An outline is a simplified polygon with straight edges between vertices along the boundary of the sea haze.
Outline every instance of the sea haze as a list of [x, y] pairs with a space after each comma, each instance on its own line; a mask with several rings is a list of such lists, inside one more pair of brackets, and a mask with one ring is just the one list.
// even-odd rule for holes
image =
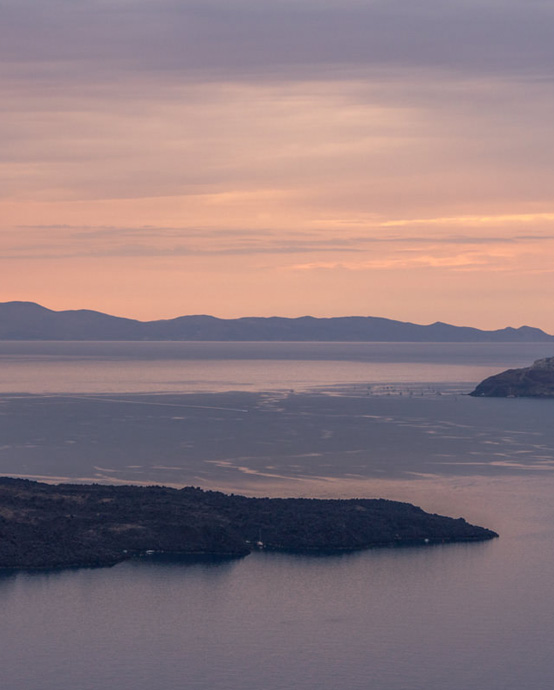
[[475, 690], [486, 688], [545, 690], [554, 674], [551, 646], [554, 606], [551, 594], [554, 565], [554, 400], [472, 398], [466, 395], [481, 378], [506, 368], [520, 366], [553, 353], [548, 345], [226, 343], [33, 343], [0, 343], [0, 473], [48, 480], [188, 484], [249, 494], [339, 497], [382, 497], [412, 502], [430, 511], [464, 518], [500, 532], [500, 539], [482, 544], [377, 550], [324, 558], [257, 553], [237, 561], [166, 561], [153, 557], [107, 569], [5, 574], [0, 580], [3, 683], [12, 690], [103, 690], [107, 687], [137, 690], [194, 688], [200, 690], [284, 689]]
[[548, 424], [548, 402], [474, 400], [466, 396], [478, 380], [511, 363], [519, 364], [548, 353], [549, 345], [481, 345], [246, 343], [0, 343], [0, 371], [2, 383], [0, 473], [36, 478], [198, 485], [250, 491], [309, 491], [304, 482], [430, 475], [460, 475], [526, 471], [531, 464], [548, 468], [554, 435]]
[[0, 341], [0, 392], [17, 393], [106, 393], [223, 392], [231, 390], [264, 391], [279, 389], [307, 390], [326, 385], [357, 384], [462, 383], [460, 391], [467, 391], [481, 379], [503, 368], [525, 365], [535, 359], [550, 355], [554, 346], [547, 343], [471, 343], [320, 343], [122, 342], [78, 342]]

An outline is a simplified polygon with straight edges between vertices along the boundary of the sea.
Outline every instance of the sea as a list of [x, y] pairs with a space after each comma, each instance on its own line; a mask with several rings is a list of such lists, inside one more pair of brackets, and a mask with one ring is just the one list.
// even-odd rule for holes
[[554, 354], [552, 344], [52, 342], [0, 342], [0, 474], [50, 482], [80, 482], [188, 485], [254, 496], [380, 497], [411, 502], [431, 512], [463, 518], [499, 532], [500, 538], [483, 543], [376, 549], [323, 556], [257, 552], [240, 559], [146, 557], [107, 568], [0, 572], [0, 666], [5, 690], [185, 690], [366, 690], [546, 690], [554, 677], [551, 643], [554, 626], [554, 400], [472, 398], [467, 394], [485, 377]]

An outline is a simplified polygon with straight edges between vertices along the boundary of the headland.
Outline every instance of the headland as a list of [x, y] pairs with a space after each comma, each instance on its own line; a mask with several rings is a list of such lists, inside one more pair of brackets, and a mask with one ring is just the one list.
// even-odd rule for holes
[[496, 375], [489, 377], [480, 383], [470, 395], [476, 397], [521, 397], [550, 398], [554, 397], [554, 356], [537, 360], [529, 367], [507, 370]]
[[285, 551], [322, 553], [385, 546], [414, 545], [488, 540], [498, 536], [495, 532], [468, 523], [462, 518], [456, 519], [427, 513], [411, 504], [379, 499], [251, 498], [190, 487], [182, 488], [66, 484], [52, 485], [22, 479], [0, 478], [0, 568], [39, 568], [113, 565], [126, 559], [156, 553], [179, 555], [208, 555], [226, 557], [242, 557], [257, 548]]

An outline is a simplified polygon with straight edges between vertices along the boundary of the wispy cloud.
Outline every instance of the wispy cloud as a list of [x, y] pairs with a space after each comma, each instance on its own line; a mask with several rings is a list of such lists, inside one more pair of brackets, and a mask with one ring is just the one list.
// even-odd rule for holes
[[446, 269], [457, 272], [462, 271], [466, 272], [481, 271], [485, 268], [489, 271], [514, 271], [514, 266], [504, 257], [485, 255], [463, 255], [444, 256], [423, 255], [410, 257], [382, 258], [372, 260], [331, 262], [320, 261], [302, 264], [296, 264], [286, 269], [292, 271], [336, 271], [336, 270], [357, 272], [378, 271], [395, 271], [429, 269]]
[[[473, 229], [475, 234], [442, 233], [410, 235], [383, 232], [383, 228], [398, 227], [395, 223], [382, 222], [369, 226], [363, 234], [358, 227], [325, 232], [309, 230], [277, 229], [212, 228], [156, 226], [90, 226], [50, 225], [20, 226], [0, 236], [3, 260], [101, 258], [108, 257], [126, 259], [165, 257], [230, 257], [302, 255], [313, 258], [326, 253], [342, 257], [358, 255], [359, 259], [341, 259], [334, 262], [323, 260], [310, 260], [294, 266], [295, 271], [334, 267], [355, 270], [398, 268], [402, 266], [423, 267], [477, 267], [489, 266], [503, 257], [515, 257], [523, 253], [542, 251], [554, 242], [554, 233], [481, 234]], [[415, 226], [428, 222], [415, 220]], [[491, 227], [496, 227], [496, 216]]]
[[479, 227], [503, 226], [515, 224], [533, 224], [546, 222], [550, 223], [554, 222], [554, 212], [549, 213], [524, 213], [489, 215], [470, 215], [434, 218], [389, 220], [381, 222], [380, 227], [390, 227], [433, 226], [438, 225], [442, 227], [452, 226]]
[[99, 309], [125, 311], [108, 303], [115, 298], [135, 302], [137, 316], [148, 301], [197, 299], [196, 306], [175, 305], [172, 311], [221, 311], [220, 304], [245, 304], [241, 311], [305, 312], [329, 309], [369, 311], [378, 294], [380, 311], [415, 310], [404, 315], [416, 320], [425, 303], [466, 304], [489, 318], [491, 304], [477, 298], [490, 290], [506, 312], [514, 306], [513, 287], [517, 281], [520, 309], [536, 309], [554, 295], [548, 272], [554, 261], [553, 167], [554, 121], [554, 5], [543, 0], [420, 0], [138, 0], [3, 0], [0, 42], [0, 256], [9, 296], [28, 298], [37, 290], [54, 295], [61, 307], [102, 292]]

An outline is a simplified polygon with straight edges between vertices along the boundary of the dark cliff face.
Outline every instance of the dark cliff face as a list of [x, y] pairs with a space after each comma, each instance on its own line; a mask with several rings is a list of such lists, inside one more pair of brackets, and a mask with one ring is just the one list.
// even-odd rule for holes
[[554, 397], [554, 356], [535, 361], [532, 366], [519, 369], [511, 369], [490, 377], [481, 382], [470, 395], [476, 397], [526, 397], [549, 398]]
[[327, 551], [341, 549], [357, 549], [385, 545], [487, 540], [496, 536], [495, 532], [468, 524], [465, 520], [431, 515], [409, 504], [382, 500], [365, 499], [337, 500], [249, 498], [190, 488], [179, 490], [156, 486], [148, 487], [83, 485], [47, 485], [25, 480], [0, 478], [0, 567], [43, 567], [108, 565], [149, 551], [176, 554], [208, 554], [222, 556], [244, 556], [261, 541], [264, 548], [294, 551]]

